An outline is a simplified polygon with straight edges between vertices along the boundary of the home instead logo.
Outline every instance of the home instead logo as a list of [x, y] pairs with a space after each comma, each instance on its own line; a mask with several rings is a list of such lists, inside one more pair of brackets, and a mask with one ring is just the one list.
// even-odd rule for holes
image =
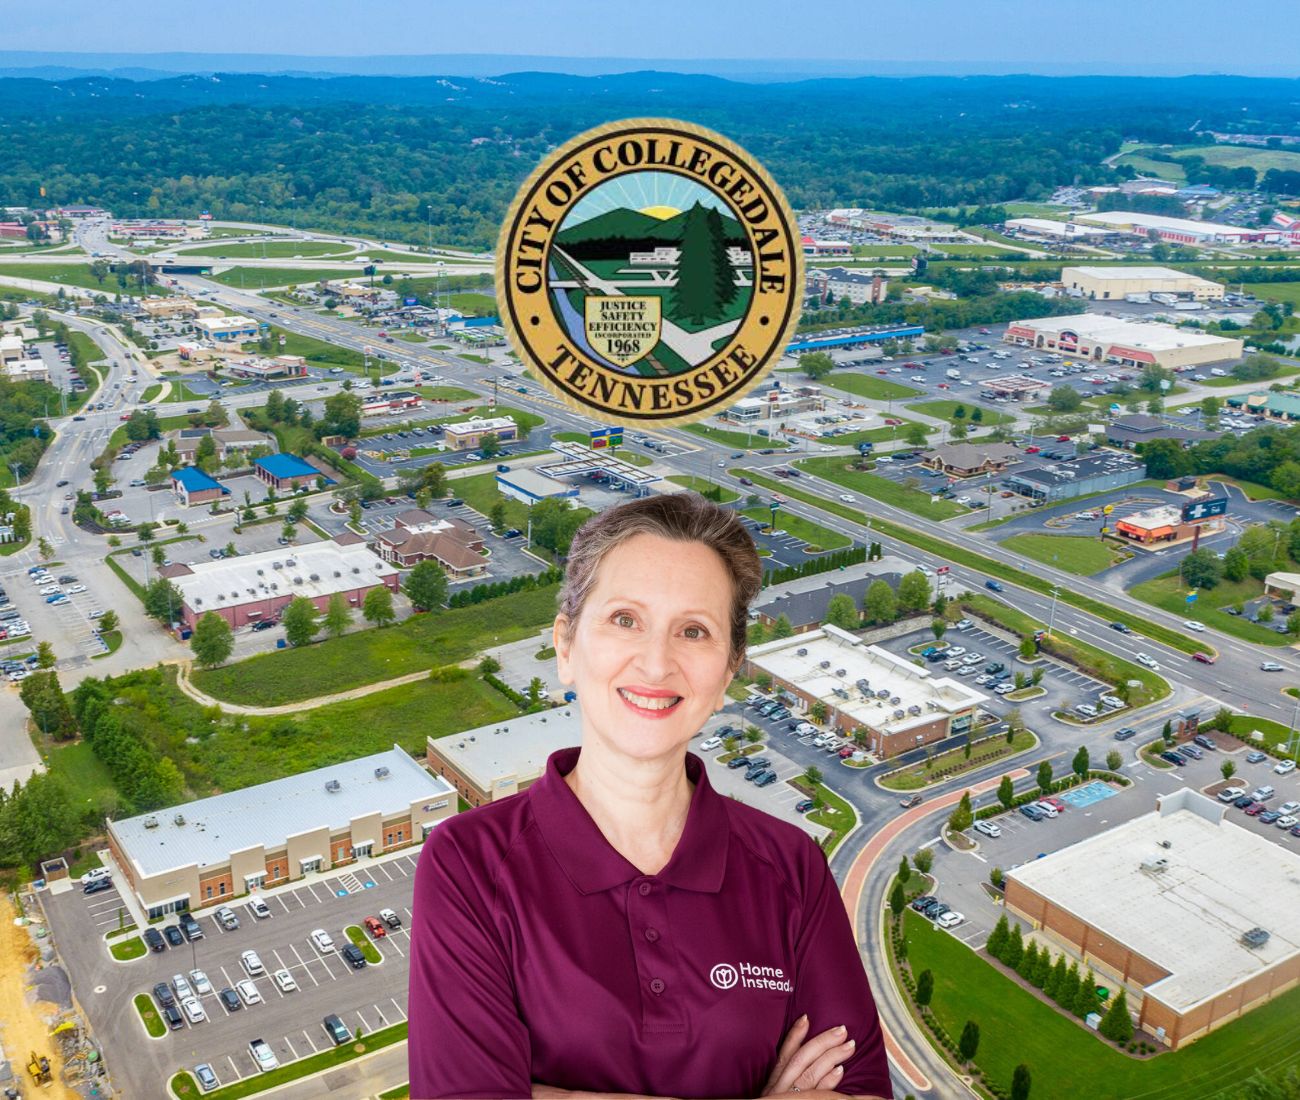
[[792, 985], [780, 968], [755, 965], [744, 961], [734, 966], [725, 962], [715, 965], [710, 972], [710, 981], [717, 988], [725, 991], [739, 985], [743, 988], [772, 990], [783, 992], [792, 992]]

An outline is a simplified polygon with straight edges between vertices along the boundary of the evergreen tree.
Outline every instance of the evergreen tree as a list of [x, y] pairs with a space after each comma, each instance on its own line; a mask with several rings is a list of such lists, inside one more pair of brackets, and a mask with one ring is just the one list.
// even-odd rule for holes
[[722, 262], [716, 265], [715, 278], [715, 294], [721, 308], [733, 302], [737, 294], [734, 270], [726, 255], [726, 232], [720, 213], [716, 207], [709, 207], [707, 215], [711, 247], [717, 248], [720, 242], [722, 254]]
[[1038, 963], [1038, 949], [1036, 943], [1031, 940], [1025, 948], [1020, 961], [1016, 968], [1017, 975], [1028, 982], [1037, 969]]
[[785, 613], [781, 613], [778, 617], [774, 625], [773, 631], [774, 637], [778, 639], [791, 637], [795, 632], [792, 624], [788, 617]]
[[1080, 986], [1080, 980], [1077, 962], [1072, 959], [1066, 972], [1056, 989], [1055, 999], [1062, 1009], [1072, 1012]]
[[889, 905], [893, 916], [896, 920], [901, 915], [906, 905], [906, 901], [903, 886], [901, 882], [896, 882], [890, 894], [889, 901]]
[[1083, 778], [1089, 769], [1090, 762], [1088, 750], [1086, 746], [1080, 746], [1075, 755], [1072, 762], [1072, 769], [1078, 777]]
[[46, 736], [59, 740], [72, 740], [77, 734], [77, 720], [61, 688], [57, 674], [53, 671], [39, 671], [27, 677], [22, 683], [19, 693], [21, 700], [31, 713], [33, 724]]
[[970, 828], [974, 821], [974, 817], [969, 790], [963, 792], [963, 794], [957, 806], [949, 817], [949, 828], [955, 832], [961, 832]]
[[715, 221], [709, 218], [709, 209], [697, 201], [686, 213], [683, 226], [676, 284], [672, 292], [671, 314], [696, 326], [718, 319], [727, 302], [721, 297], [721, 287], [732, 275], [720, 218]]
[[985, 946], [986, 951], [994, 958], [1001, 960], [1010, 934], [1008, 921], [1004, 912], [999, 918]]
[[933, 976], [930, 970], [926, 969], [921, 972], [917, 979], [916, 998], [916, 1003], [921, 1006], [925, 1006], [929, 1004], [932, 998], [934, 983]]
[[1098, 1028], [1104, 1036], [1121, 1045], [1126, 1044], [1131, 1041], [1134, 1031], [1132, 1022], [1128, 1009], [1126, 992], [1122, 987], [1112, 1001]]
[[980, 1027], [974, 1020], [968, 1020], [965, 1025], [961, 1034], [958, 1045], [958, 1051], [964, 1062], [969, 1062], [974, 1059], [978, 1050], [980, 1038]]
[[1037, 783], [1043, 794], [1047, 794], [1051, 793], [1053, 772], [1051, 763], [1045, 760], [1041, 762], [1037, 770]]
[[1010, 775], [1004, 775], [1001, 780], [997, 792], [997, 797], [1004, 808], [1010, 809], [1014, 800], [1014, 785]]
[[1050, 974], [1042, 987], [1044, 993], [1055, 1001], [1057, 992], [1065, 978], [1067, 969], [1064, 954], [1060, 954], [1051, 968]]
[[911, 868], [907, 856], [905, 855], [901, 858], [897, 877], [899, 883], [905, 885], [910, 878], [911, 874]]
[[1028, 1066], [1022, 1063], [1016, 1066], [1013, 1075], [1010, 1096], [1010, 1100], [1029, 1100], [1031, 1089], [1031, 1075]]
[[1073, 1008], [1074, 1014], [1082, 1019], [1088, 1014], [1096, 1010], [1098, 1003], [1095, 979], [1092, 973], [1089, 969], [1080, 984]]
[[1001, 959], [1005, 965], [1014, 970], [1018, 967], [1024, 952], [1024, 948], [1021, 929], [1018, 924], [1011, 924], [1008, 936], [1002, 952]]
[[1053, 970], [1050, 951], [1044, 946], [1039, 952], [1035, 970], [1028, 980], [1038, 989], [1043, 990]]

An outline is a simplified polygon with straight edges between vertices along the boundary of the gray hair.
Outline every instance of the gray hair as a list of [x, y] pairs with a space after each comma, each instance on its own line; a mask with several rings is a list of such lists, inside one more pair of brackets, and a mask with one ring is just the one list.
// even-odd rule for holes
[[733, 669], [738, 667], [746, 650], [749, 606], [759, 591], [763, 571], [753, 540], [735, 513], [721, 507], [692, 492], [677, 492], [639, 498], [598, 513], [586, 521], [573, 537], [566, 564], [565, 579], [558, 597], [560, 613], [566, 618], [565, 633], [571, 638], [578, 619], [595, 582], [598, 567], [610, 551], [633, 536], [648, 534], [675, 541], [700, 543], [717, 553], [733, 583], [730, 616], [730, 659]]

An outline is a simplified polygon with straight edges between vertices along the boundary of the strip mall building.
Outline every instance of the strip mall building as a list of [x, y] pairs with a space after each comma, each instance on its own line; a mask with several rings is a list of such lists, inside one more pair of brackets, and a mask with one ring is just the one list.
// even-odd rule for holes
[[1103, 315], [1085, 313], [1012, 322], [1004, 333], [1004, 342], [1013, 345], [1051, 351], [1097, 362], [1110, 362], [1137, 367], [1157, 365], [1171, 370], [1241, 358], [1244, 346], [1242, 340], [1216, 336], [1163, 324], [1127, 321]]

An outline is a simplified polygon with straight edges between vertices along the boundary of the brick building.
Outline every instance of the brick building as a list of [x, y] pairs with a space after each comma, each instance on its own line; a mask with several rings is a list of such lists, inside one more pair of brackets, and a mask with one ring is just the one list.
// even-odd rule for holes
[[119, 890], [132, 890], [150, 917], [219, 904], [294, 879], [306, 879], [354, 861], [423, 842], [434, 825], [458, 812], [455, 793], [445, 780], [427, 771], [396, 744], [391, 750], [122, 820], [108, 822], [108, 847], [127, 881], [118, 881]]
[[179, 502], [186, 507], [218, 501], [224, 496], [229, 495], [231, 491], [197, 467], [187, 466], [171, 471], [171, 487]]
[[480, 575], [486, 571], [487, 563], [482, 536], [471, 524], [454, 517], [440, 517], [419, 508], [402, 511], [395, 518], [395, 527], [376, 536], [375, 549], [382, 559], [406, 569], [427, 560], [436, 561], [451, 578], [458, 579]]
[[255, 476], [279, 492], [294, 492], [300, 487], [314, 488], [318, 479], [324, 479], [327, 484], [333, 484], [334, 480], [297, 455], [282, 452], [254, 460], [253, 467]]

